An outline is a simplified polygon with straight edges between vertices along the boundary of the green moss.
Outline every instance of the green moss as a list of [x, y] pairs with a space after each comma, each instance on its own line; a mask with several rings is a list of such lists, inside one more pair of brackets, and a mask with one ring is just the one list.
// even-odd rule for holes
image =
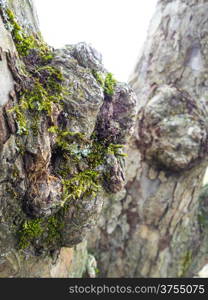
[[89, 148], [90, 142], [86, 137], [85, 135], [79, 132], [73, 132], [65, 130], [60, 130], [57, 126], [53, 126], [48, 129], [49, 132], [56, 134], [56, 140], [55, 149], [60, 152], [62, 152], [62, 157], [64, 158], [65, 162], [65, 163], [60, 164], [60, 168], [58, 173], [61, 177], [65, 174], [71, 174], [70, 167], [68, 167], [68, 162], [70, 162], [70, 166], [72, 163], [76, 165], [80, 163], [84, 160], [86, 160], [86, 157], [89, 151]]
[[26, 34], [22, 27], [19, 25], [14, 14], [11, 10], [7, 8], [5, 11], [6, 17], [6, 23], [10, 25], [9, 26], [13, 40], [15, 43], [17, 51], [19, 55], [24, 57], [28, 55], [32, 49], [37, 49], [39, 50], [39, 54], [42, 59], [43, 62], [47, 62], [51, 60], [53, 56], [49, 48], [46, 43], [45, 44], [41, 38], [35, 37], [31, 35]]
[[[31, 129], [35, 136], [38, 134], [38, 122], [41, 112], [45, 112], [50, 116], [51, 116], [54, 103], [58, 103], [63, 98], [65, 91], [63, 84], [63, 76], [60, 70], [48, 64], [54, 56], [51, 50], [41, 38], [26, 34], [23, 29], [18, 23], [13, 13], [9, 8], [4, 11], [4, 17], [6, 14], [5, 22], [8, 24], [19, 55], [24, 57], [25, 67], [25, 74], [29, 81], [22, 80], [24, 81], [24, 85], [18, 95], [19, 101], [10, 111], [14, 113], [15, 118], [17, 125], [17, 135], [27, 135]], [[29, 127], [27, 119], [29, 113], [34, 122]], [[32, 49], [36, 51], [32, 55], [32, 59], [29, 54]], [[33, 60], [35, 56], [36, 65], [35, 66]], [[34, 114], [34, 116], [30, 114]]]
[[68, 207], [64, 206], [54, 215], [49, 217], [45, 219], [43, 218], [39, 218], [26, 220], [21, 224], [20, 228], [17, 233], [18, 237], [18, 249], [24, 249], [32, 245], [36, 245], [37, 241], [39, 241], [38, 244], [44, 245], [48, 249], [53, 249], [57, 247], [61, 244], [61, 232], [64, 226], [63, 219]]
[[81, 197], [86, 196], [90, 196], [95, 197], [97, 193], [100, 189], [101, 188], [99, 184], [98, 177], [99, 179], [99, 173], [93, 170], [88, 169], [82, 172], [81, 172], [74, 176], [70, 179], [69, 180], [65, 179], [62, 180], [63, 186], [63, 204], [64, 204], [69, 200], [73, 199], [74, 200], [78, 199]]
[[[30, 129], [37, 135], [38, 131], [38, 113], [40, 118], [40, 112], [45, 112], [50, 116], [51, 116], [54, 103], [59, 103], [63, 98], [66, 91], [63, 86], [63, 76], [60, 70], [59, 70], [53, 66], [46, 65], [53, 56], [53, 54], [45, 43], [40, 40], [33, 37], [28, 37], [24, 34], [22, 28], [17, 23], [12, 12], [7, 10], [8, 19], [11, 24], [12, 22], [12, 34], [18, 51], [20, 55], [25, 57], [25, 74], [28, 78], [28, 82], [24, 82], [27, 84], [27, 89], [24, 85], [18, 96], [19, 102], [9, 111], [14, 112], [18, 130], [17, 133], [20, 135], [24, 135], [29, 133]], [[30, 49], [36, 49], [36, 59], [39, 64], [30, 66], [31, 63], [28, 55]], [[34, 121], [29, 129], [27, 119], [28, 116], [27, 111], [32, 112], [35, 116], [30, 115], [34, 120]], [[34, 40], [28, 45], [29, 39]]]
[[17, 134], [20, 135], [28, 135], [28, 128], [27, 119], [25, 115], [23, 103], [22, 104], [21, 100], [19, 105], [16, 105], [11, 109], [8, 111], [14, 113], [15, 118], [17, 126]]
[[107, 146], [106, 148], [105, 144], [100, 142], [95, 139], [92, 143], [90, 149], [90, 151], [88, 155], [88, 162], [92, 169], [96, 169], [99, 166], [104, 164], [105, 157]]
[[50, 48], [43, 40], [41, 37], [37, 37], [36, 39], [35, 37], [35, 49], [38, 49], [38, 54], [41, 60], [41, 63], [44, 65], [50, 63], [54, 56], [54, 54]]
[[103, 88], [105, 87], [105, 81], [104, 74], [100, 72], [98, 72], [94, 70], [92, 70], [92, 73], [99, 85]]
[[[61, 157], [65, 158], [66, 162], [60, 166], [58, 173], [62, 178], [63, 190], [63, 205], [69, 200], [75, 200], [81, 197], [86, 196], [90, 196], [94, 197], [100, 189], [100, 184], [99, 180], [100, 174], [95, 168], [103, 162], [103, 146], [98, 148], [98, 144], [95, 152], [95, 146], [92, 141], [88, 140], [82, 133], [78, 132], [73, 132], [61, 130], [56, 126], [53, 126], [48, 129], [48, 131], [57, 135], [56, 140], [56, 146], [59, 150], [63, 152]], [[67, 162], [75, 161], [79, 170], [79, 163], [84, 160], [84, 158], [89, 168], [79, 172], [73, 176], [71, 176], [71, 168]], [[81, 145], [83, 145], [83, 149], [80, 149]]]
[[9, 23], [13, 40], [14, 40], [19, 55], [23, 56], [27, 55], [30, 49], [35, 48], [35, 40], [33, 36], [26, 36], [21, 27], [17, 22], [15, 17], [13, 13], [10, 9], [6, 9], [7, 21]]
[[40, 122], [40, 117], [38, 113], [35, 114], [35, 112], [32, 117], [32, 122], [30, 126], [30, 127], [33, 133], [33, 136], [38, 136], [39, 132], [39, 129], [41, 125]]
[[[37, 134], [37, 124], [41, 112], [46, 112], [51, 117], [53, 106], [54, 104], [59, 102], [63, 97], [64, 89], [61, 84], [62, 78], [60, 72], [53, 67], [50, 67], [50, 75], [48, 75], [47, 79], [44, 83], [40, 83], [39, 79], [35, 79], [34, 83], [27, 89], [23, 90], [20, 94], [19, 104], [16, 105], [9, 111], [15, 113], [15, 118], [17, 125], [18, 129], [17, 134], [22, 135], [27, 135], [30, 129]], [[28, 128], [27, 116], [26, 114], [27, 110], [33, 112], [34, 116], [30, 117], [34, 119], [33, 125], [32, 123], [32, 128]]]
[[104, 92], [105, 94], [110, 96], [114, 95], [115, 89], [116, 84], [117, 82], [113, 76], [113, 74], [111, 73], [107, 73], [104, 84]]
[[61, 84], [62, 83], [64, 79], [62, 74], [61, 71], [53, 66], [49, 65], [46, 65], [36, 68], [33, 74], [34, 76], [38, 78], [42, 81], [41, 83], [46, 90], [51, 94], [55, 94], [54, 93], [57, 95], [61, 94], [63, 92], [63, 88]]
[[[84, 196], [90, 196], [95, 197], [101, 187], [102, 176], [102, 172], [98, 171], [100, 166], [105, 165], [106, 154], [112, 154], [116, 156], [127, 156], [122, 151], [124, 145], [111, 144], [107, 146], [103, 143], [99, 142], [95, 140], [90, 141], [85, 139], [83, 135], [79, 133], [73, 133], [66, 131], [61, 131], [56, 127], [51, 127], [49, 130], [50, 132], [57, 133], [57, 145], [61, 150], [65, 152], [66, 163], [62, 167], [61, 165], [58, 174], [62, 177], [63, 191], [63, 205], [69, 200], [75, 200], [80, 198]], [[89, 168], [76, 174], [70, 178], [68, 178], [71, 173], [70, 167], [68, 166], [67, 161], [71, 162], [71, 159], [74, 159], [74, 155], [77, 159], [76, 161], [79, 166], [79, 162], [85, 160]], [[84, 142], [85, 148], [81, 151], [73, 152], [71, 145], [79, 145]], [[87, 153], [85, 157], [79, 157], [78, 154], [83, 152]]]
[[58, 135], [59, 129], [57, 126], [52, 126], [48, 128], [48, 132], [53, 133], [57, 133]]
[[15, 106], [14, 109], [14, 111], [16, 115], [16, 120], [18, 128], [17, 133], [17, 134], [22, 135], [28, 135], [27, 120], [23, 111], [22, 111], [20, 106]]
[[[45, 111], [50, 116], [52, 112], [52, 108], [54, 103], [58, 103], [63, 97], [64, 93], [64, 89], [62, 85], [63, 77], [60, 71], [54, 67], [50, 66], [45, 66], [38, 70], [36, 70], [33, 75], [34, 77], [38, 75], [29, 89], [23, 91], [22, 96], [20, 102], [26, 103], [25, 107], [33, 111], [40, 111], [38, 112]], [[44, 69], [45, 73], [41, 73]]]
[[128, 155], [125, 153], [123, 153], [123, 149], [124, 145], [117, 144], [113, 144], [111, 143], [107, 148], [107, 152], [108, 154], [112, 154], [116, 156], [126, 157]]
[[104, 93], [109, 96], [110, 96], [114, 95], [116, 83], [117, 83], [117, 80], [114, 78], [112, 73], [107, 73], [105, 76], [102, 72], [98, 72], [94, 70], [92, 70], [92, 73], [99, 85], [104, 89]]
[[125, 157], [128, 155], [125, 153], [123, 153], [123, 149], [124, 145], [116, 144], [112, 144], [107, 145], [103, 142], [98, 141], [95, 139], [92, 143], [90, 147], [90, 151], [87, 158], [88, 160], [88, 162], [92, 169], [94, 168], [94, 169], [101, 165], [105, 164], [106, 156], [106, 155], [110, 154], [115, 156], [118, 157]]
[[[93, 168], [92, 159], [90, 160], [88, 155], [85, 156], [86, 160], [88, 164], [91, 168], [80, 172], [76, 174], [70, 178], [71, 170], [67, 163], [69, 161], [74, 160], [79, 166], [79, 162], [84, 158], [79, 155], [84, 152], [89, 151], [89, 153], [93, 153], [89, 150], [91, 145], [91, 141], [87, 140], [83, 134], [79, 132], [73, 132], [61, 130], [57, 126], [53, 126], [48, 129], [49, 132], [57, 134], [56, 142], [56, 146], [63, 152], [62, 156], [66, 159], [66, 164], [59, 169], [58, 174], [62, 177], [63, 191], [63, 201], [62, 205], [64, 205], [67, 201], [71, 199], [75, 200], [81, 197], [91, 195], [92, 197], [96, 195], [100, 188], [99, 179], [99, 173]], [[82, 149], [84, 150], [79, 149], [81, 144], [85, 145], [86, 148]]]
[[28, 247], [31, 243], [39, 237], [40, 237], [43, 232], [43, 228], [41, 226], [42, 220], [40, 219], [36, 219], [32, 220], [25, 220], [22, 225], [21, 228], [18, 233], [19, 242], [18, 245], [20, 249], [24, 249]]
[[60, 130], [57, 126], [52, 126], [47, 130], [51, 133], [53, 133], [57, 134], [56, 142], [56, 146], [62, 150], [67, 152], [70, 154], [72, 154], [72, 149], [71, 144], [74, 143], [78, 144], [87, 142], [86, 141], [86, 139], [85, 135], [79, 132], [73, 132], [64, 130]]
[[31, 35], [26, 35], [23, 30], [21, 26], [18, 24], [16, 19], [13, 13], [10, 9], [7, 9], [6, 12], [7, 18], [7, 22], [9, 23], [13, 40], [14, 40], [17, 50], [20, 56], [27, 56], [30, 50], [35, 48], [35, 38]]
[[47, 92], [43, 87], [37, 80], [31, 90], [29, 90], [25, 91], [25, 92], [22, 97], [23, 97], [24, 101], [26, 101], [30, 110], [39, 111], [46, 111], [50, 116], [52, 109], [52, 102], [51, 102]]
[[45, 242], [48, 247], [53, 245], [54, 247], [61, 244], [61, 232], [64, 226], [64, 224], [62, 218], [63, 216], [60, 215], [60, 211], [59, 213], [55, 215], [48, 218], [47, 220], [47, 224], [46, 229], [47, 235], [45, 239]]

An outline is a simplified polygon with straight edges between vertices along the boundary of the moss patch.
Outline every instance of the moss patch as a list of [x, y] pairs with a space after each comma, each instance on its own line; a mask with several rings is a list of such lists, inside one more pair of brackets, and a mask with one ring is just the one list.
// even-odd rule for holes
[[18, 233], [19, 243], [20, 244], [18, 244], [21, 249], [27, 248], [33, 241], [39, 237], [40, 237], [43, 232], [43, 228], [41, 226], [41, 219], [37, 219], [33, 220], [28, 220], [24, 221]]
[[63, 192], [63, 204], [67, 203], [65, 202], [71, 199], [75, 200], [81, 198], [79, 197], [88, 196], [95, 197], [98, 191], [100, 190], [101, 186], [100, 186], [98, 178], [99, 178], [99, 173], [93, 170], [89, 169], [79, 173], [68, 180], [64, 179], [62, 181], [64, 189]]
[[110, 154], [114, 154], [112, 155], [117, 156], [126, 157], [127, 155], [127, 154], [123, 152], [123, 149], [124, 145], [118, 144], [112, 144], [111, 142], [107, 148], [107, 153]]
[[38, 49], [39, 53], [39, 54], [44, 62], [51, 60], [53, 56], [49, 48], [46, 43], [44, 43], [42, 39], [39, 38], [41, 37], [35, 37], [32, 35], [27, 35], [23, 29], [18, 23], [14, 14], [11, 10], [7, 8], [4, 12], [3, 17], [4, 15], [4, 20], [11, 33], [13, 40], [14, 41], [19, 55], [23, 57], [28, 55], [31, 49]]
[[26, 116], [24, 112], [25, 109], [24, 104], [21, 100], [19, 104], [20, 105], [16, 105], [11, 109], [9, 111], [10, 113], [14, 113], [15, 121], [16, 119], [17, 129], [17, 134], [20, 135], [28, 135], [28, 127], [27, 120]]
[[114, 77], [112, 73], [102, 74], [104, 73], [98, 72], [93, 70], [92, 73], [99, 85], [104, 89], [104, 93], [108, 96], [113, 96], [115, 92], [115, 88], [117, 81]]
[[117, 83], [116, 79], [114, 78], [112, 73], [107, 73], [106, 78], [105, 76], [104, 89], [104, 93], [109, 96], [110, 96], [114, 95], [116, 83]]
[[[63, 81], [63, 75], [58, 69], [53, 66], [49, 65], [54, 55], [52, 49], [44, 42], [40, 36], [34, 35], [28, 35], [20, 25], [19, 25], [15, 16], [11, 10], [7, 8], [0, 8], [0, 12], [7, 27], [10, 31], [18, 53], [25, 63], [24, 70], [24, 74], [18, 94], [19, 103], [15, 105], [10, 111], [14, 113], [15, 118], [17, 125], [17, 133], [20, 135], [28, 134], [31, 128], [28, 128], [27, 120], [28, 118], [28, 111], [33, 113], [40, 112], [45, 112], [51, 116], [53, 104], [59, 102], [63, 97], [64, 92]], [[34, 123], [31, 127], [35, 128]], [[37, 122], [37, 113], [35, 119]]]
[[103, 88], [105, 87], [105, 81], [104, 74], [100, 72], [98, 72], [94, 70], [92, 70], [92, 74], [100, 86]]
[[24, 220], [19, 229], [17, 233], [18, 243], [18, 249], [25, 249], [32, 245], [37, 249], [39, 246], [47, 248], [48, 250], [58, 248], [61, 244], [61, 232], [63, 228], [64, 224], [62, 219], [63, 217], [63, 213], [65, 208], [59, 211], [59, 212], [52, 216], [46, 219], [41, 218], [31, 219]]

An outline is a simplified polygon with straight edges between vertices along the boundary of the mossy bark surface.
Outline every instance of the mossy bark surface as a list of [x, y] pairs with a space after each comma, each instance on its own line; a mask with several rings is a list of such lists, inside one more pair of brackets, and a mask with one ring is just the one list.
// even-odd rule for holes
[[138, 101], [131, 87], [126, 84], [119, 83], [103, 68], [101, 55], [89, 45], [82, 43], [55, 50], [46, 45], [40, 36], [35, 10], [30, 0], [1, 1], [0, 33], [0, 83], [3, 87], [0, 93], [0, 277], [69, 277], [94, 276], [92, 268], [96, 263], [88, 253], [85, 239], [87, 234], [89, 252], [96, 257], [100, 277], [176, 277], [193, 276], [207, 261], [206, 197], [198, 198], [207, 162], [208, 122], [207, 116], [208, 76], [206, 14], [208, 2], [203, 0], [158, 0], [157, 9], [150, 26], [143, 53], [129, 83], [137, 93]]
[[[99, 218], [103, 203], [103, 194], [111, 191], [116, 192], [123, 188], [125, 172], [125, 155], [123, 151], [127, 143], [136, 118], [136, 96], [128, 84], [118, 83], [102, 64], [102, 56], [93, 48], [85, 43], [81, 43], [54, 50], [44, 42], [39, 31], [35, 10], [32, 2], [28, 0], [20, 1], [8, 1], [0, 0], [0, 9], [1, 34], [0, 41], [0, 82], [3, 87], [0, 93], [0, 253], [0, 277], [81, 277], [91, 265], [88, 256], [85, 239], [86, 235], [96, 223]], [[124, 125], [121, 116], [127, 120]], [[94, 274], [91, 269], [90, 274]]]

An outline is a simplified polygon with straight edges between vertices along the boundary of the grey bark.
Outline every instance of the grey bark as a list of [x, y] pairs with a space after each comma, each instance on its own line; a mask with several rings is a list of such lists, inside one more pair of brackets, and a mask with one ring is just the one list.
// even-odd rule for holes
[[207, 85], [208, 71], [207, 49], [208, 37], [208, 21], [206, 12], [208, 8], [208, 1], [204, 0], [162, 0], [158, 2], [155, 14], [151, 22], [142, 54], [131, 77], [130, 83], [137, 95], [139, 112], [134, 136], [131, 140], [128, 154], [127, 171], [127, 180], [124, 190], [115, 196], [107, 197], [104, 202], [103, 216], [98, 227], [89, 238], [91, 251], [95, 253], [101, 273], [100, 277], [174, 277], [193, 276], [206, 262], [208, 254], [206, 244], [206, 230], [199, 221], [201, 207], [198, 198], [207, 164], [207, 140], [208, 134], [207, 127], [208, 123], [207, 114], [208, 89]]
[[[48, 254], [47, 249], [37, 256], [36, 247], [43, 242], [37, 239], [36, 244], [23, 251], [17, 250], [17, 240], [12, 225], [16, 228], [25, 218], [40, 217], [44, 219], [55, 214], [60, 208], [60, 192], [63, 188], [60, 178], [56, 178], [56, 169], [67, 164], [63, 156], [53, 158], [53, 153], [56, 135], [48, 133], [48, 119], [42, 114], [39, 126], [39, 134], [34, 137], [31, 133], [25, 138], [19, 138], [17, 124], [14, 116], [9, 113], [13, 102], [19, 103], [14, 91], [17, 82], [22, 81], [19, 69], [23, 62], [19, 59], [10, 33], [0, 18], [0, 65], [0, 83], [2, 87], [0, 93], [0, 143], [1, 166], [0, 175], [0, 277], [81, 277], [88, 267], [88, 275], [95, 276], [92, 266], [96, 266], [94, 259], [87, 254], [86, 242], [79, 243], [99, 220], [98, 226], [88, 236], [89, 251], [96, 256], [100, 277], [151, 277], [192, 276], [207, 260], [207, 234], [206, 223], [201, 222], [207, 210], [206, 196], [200, 203], [198, 197], [207, 163], [207, 143], [208, 139], [207, 120], [207, 37], [207, 20], [206, 13], [208, 1], [198, 0], [160, 0], [151, 24], [143, 53], [136, 67], [130, 83], [138, 95], [138, 103], [129, 85], [117, 83], [113, 97], [106, 96], [103, 87], [91, 73], [98, 71], [105, 75], [106, 71], [102, 65], [101, 56], [91, 47], [82, 43], [57, 50], [50, 66], [55, 66], [63, 72], [64, 84], [69, 94], [64, 99], [64, 110], [57, 105], [53, 107], [53, 125], [57, 125], [61, 130], [77, 131], [85, 134], [87, 139], [92, 139], [92, 133], [96, 133], [99, 141], [105, 141], [106, 145], [129, 144], [128, 156], [126, 168], [124, 166], [124, 157], [117, 157], [112, 151], [107, 153], [104, 160], [98, 167], [103, 180], [102, 191], [95, 197], [80, 197], [72, 202], [63, 220], [64, 228], [61, 233], [62, 239], [52, 257]], [[34, 9], [30, 0], [15, 0], [7, 2], [21, 25], [28, 34], [39, 31]], [[71, 167], [70, 176], [86, 168], [86, 160], [82, 159], [77, 165], [69, 161], [67, 167]], [[72, 150], [83, 157], [90, 150], [80, 143]], [[18, 149], [20, 139], [27, 151], [27, 155], [23, 155]], [[34, 180], [33, 173], [41, 175]], [[99, 215], [104, 201], [102, 217]], [[138, 115], [135, 127], [135, 115], [138, 110]], [[0, 0], [0, 4], [4, 5], [7, 1]], [[129, 140], [134, 128], [134, 136]], [[28, 209], [23, 209], [22, 202]]]

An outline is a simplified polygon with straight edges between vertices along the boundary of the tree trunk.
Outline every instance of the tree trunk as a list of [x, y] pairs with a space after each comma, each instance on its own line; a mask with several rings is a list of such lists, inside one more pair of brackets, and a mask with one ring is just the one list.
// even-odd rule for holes
[[96, 263], [92, 255], [88, 255], [85, 238], [86, 234], [96, 223], [101, 211], [103, 202], [103, 193], [116, 192], [123, 188], [125, 156], [122, 149], [128, 143], [136, 118], [136, 95], [127, 84], [117, 82], [102, 64], [102, 56], [93, 48], [85, 43], [69, 45], [62, 49], [52, 49], [43, 40], [39, 32], [35, 10], [30, 0], [0, 0], [0, 166], [0, 277], [81, 277], [86, 271], [91, 278], [95, 276]]
[[[207, 206], [206, 197], [198, 198], [207, 164], [207, 152], [208, 130], [206, 102], [208, 98], [207, 77], [207, 44], [208, 36], [206, 12], [208, 1], [198, 0], [162, 0], [158, 2], [157, 10], [151, 23], [143, 54], [136, 67], [130, 83], [138, 95], [138, 104], [132, 89], [126, 84], [117, 83], [102, 65], [101, 57], [97, 51], [84, 43], [56, 50], [50, 48], [41, 40], [34, 8], [30, 0], [0, 1], [0, 154], [0, 277], [81, 277], [86, 270], [89, 276], [95, 276], [96, 263], [92, 255], [88, 255], [85, 237], [87, 233], [90, 252], [96, 256], [101, 277], [180, 277], [195, 274], [206, 262], [208, 253], [206, 220]], [[122, 147], [128, 144], [129, 148], [126, 166]], [[93, 231], [88, 233], [98, 220], [99, 224]], [[104, 201], [103, 214], [99, 215]], [[135, 117], [138, 110], [137, 121]]]
[[206, 12], [208, 8], [208, 0], [160, 0], [150, 26], [142, 55], [138, 62], [131, 78], [130, 83], [136, 92], [138, 99], [139, 112], [134, 136], [131, 141], [128, 153], [127, 172], [127, 182], [124, 190], [115, 196], [107, 197], [104, 201], [103, 215], [98, 227], [89, 237], [89, 246], [94, 252], [99, 263], [100, 276], [105, 277], [175, 277], [192, 276], [206, 263], [208, 258], [206, 229], [199, 221], [200, 210], [198, 198], [207, 164], [207, 132], [208, 70], [207, 48], [208, 44], [208, 20]]

